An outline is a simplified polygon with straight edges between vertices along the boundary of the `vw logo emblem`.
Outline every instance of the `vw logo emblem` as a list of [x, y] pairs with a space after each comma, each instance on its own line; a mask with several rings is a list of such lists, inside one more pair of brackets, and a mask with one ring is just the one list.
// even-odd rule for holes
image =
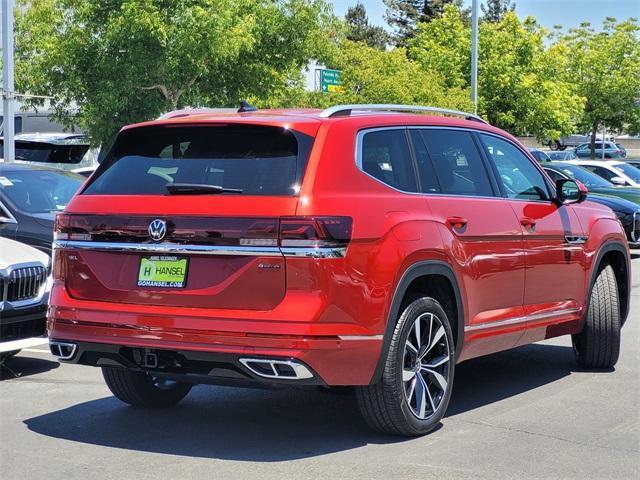
[[152, 240], [156, 241], [160, 241], [165, 237], [166, 233], [166, 223], [164, 220], [156, 219], [149, 224], [148, 231], [149, 236]]

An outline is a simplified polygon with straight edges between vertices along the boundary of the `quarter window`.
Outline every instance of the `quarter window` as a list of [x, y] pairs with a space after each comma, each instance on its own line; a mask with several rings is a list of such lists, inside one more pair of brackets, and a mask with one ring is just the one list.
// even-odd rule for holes
[[459, 130], [437, 129], [416, 129], [412, 134], [423, 192], [428, 193], [439, 187], [441, 193], [450, 195], [493, 196], [493, 192], [484, 163], [469, 132]]
[[382, 182], [397, 189], [408, 192], [417, 192], [416, 178], [405, 129], [384, 129], [386, 130], [373, 131], [365, 133], [362, 140], [362, 154], [361, 159], [363, 171]]
[[488, 156], [492, 159], [497, 169], [500, 181], [504, 188], [505, 192], [509, 198], [532, 200], [549, 200], [549, 195], [547, 185], [542, 174], [534, 165], [528, 157], [512, 144], [493, 135], [480, 134]]

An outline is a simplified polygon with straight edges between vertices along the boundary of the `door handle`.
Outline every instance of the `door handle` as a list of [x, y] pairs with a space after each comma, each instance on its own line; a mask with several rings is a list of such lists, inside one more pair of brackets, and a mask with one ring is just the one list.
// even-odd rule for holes
[[529, 231], [531, 231], [535, 230], [536, 222], [533, 220], [529, 218], [522, 218], [519, 223]]
[[447, 218], [447, 223], [452, 227], [457, 230], [461, 230], [465, 228], [468, 222], [466, 218], [456, 216], [452, 216]]

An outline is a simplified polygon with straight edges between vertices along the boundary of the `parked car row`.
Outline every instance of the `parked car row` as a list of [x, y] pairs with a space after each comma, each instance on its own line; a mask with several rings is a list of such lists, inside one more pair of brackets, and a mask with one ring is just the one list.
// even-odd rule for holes
[[[591, 139], [591, 134], [574, 134], [569, 136], [564, 136], [557, 140], [552, 140], [547, 143], [551, 150], [564, 150], [570, 147], [574, 148], [586, 143], [590, 143]], [[614, 142], [615, 138], [611, 135], [607, 135], [604, 139], [605, 142]], [[596, 134], [595, 139], [598, 142], [603, 142], [603, 134]]]

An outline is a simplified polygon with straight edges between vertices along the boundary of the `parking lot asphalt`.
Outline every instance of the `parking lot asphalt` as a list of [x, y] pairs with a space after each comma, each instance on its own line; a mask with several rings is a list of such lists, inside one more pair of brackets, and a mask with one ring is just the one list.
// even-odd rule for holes
[[632, 311], [624, 328], [621, 357], [614, 372], [584, 371], [576, 367], [568, 336], [465, 362], [457, 367], [455, 386], [449, 410], [439, 429], [423, 437], [410, 440], [371, 433], [359, 416], [354, 397], [347, 391], [233, 389], [224, 387], [196, 387], [182, 404], [171, 410], [144, 411], [123, 405], [110, 395], [97, 368], [58, 364], [46, 351], [46, 345], [29, 349], [7, 362], [0, 385], [0, 479], [182, 479], [193, 478], [242, 479], [435, 478], [503, 479], [508, 478], [565, 479], [640, 479], [640, 255], [633, 259]]

